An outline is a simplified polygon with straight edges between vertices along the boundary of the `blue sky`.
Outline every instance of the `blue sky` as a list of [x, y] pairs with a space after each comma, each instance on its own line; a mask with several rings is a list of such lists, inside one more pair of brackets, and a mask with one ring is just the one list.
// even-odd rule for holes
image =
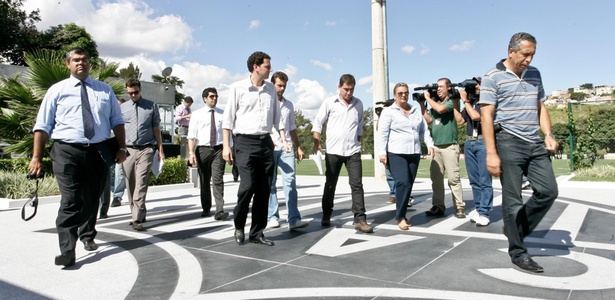
[[[131, 61], [140, 67], [145, 81], [168, 65], [173, 68], [173, 74], [187, 82], [182, 92], [198, 100], [204, 87], [215, 86], [221, 94], [220, 106], [224, 106], [228, 84], [248, 76], [246, 59], [254, 51], [264, 51], [271, 55], [274, 70], [283, 70], [289, 74], [290, 80], [286, 96], [311, 119], [324, 98], [337, 94], [337, 83], [341, 74], [352, 73], [358, 81], [355, 94], [368, 107], [373, 105], [372, 89], [371, 2], [367, 0], [318, 0], [302, 1], [280, 0], [146, 0], [95, 1], [89, 0], [26, 0], [26, 9], [40, 8], [43, 21], [37, 25], [42, 30], [54, 25], [73, 22], [84, 27], [98, 43], [100, 55], [125, 67]], [[391, 86], [400, 81], [413, 85], [432, 83], [441, 77], [449, 77], [454, 83], [483, 74], [506, 55], [508, 41], [512, 34], [523, 30], [532, 34], [538, 39], [537, 53], [532, 64], [541, 70], [547, 93], [576, 86], [585, 83], [615, 85], [615, 61], [612, 57], [615, 40], [615, 1], [573, 1], [569, 0], [521, 1], [482, 1], [476, 0], [430, 1], [388, 0], [386, 4], [388, 37], [389, 79]]]

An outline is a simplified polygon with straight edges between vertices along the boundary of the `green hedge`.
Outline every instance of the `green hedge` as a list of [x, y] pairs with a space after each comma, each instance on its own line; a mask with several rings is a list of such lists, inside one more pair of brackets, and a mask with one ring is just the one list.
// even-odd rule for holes
[[[0, 159], [0, 198], [23, 198], [29, 196], [27, 193], [31, 192], [34, 182], [26, 180], [26, 176], [30, 160], [26, 158], [21, 158], [17, 159]], [[188, 167], [186, 161], [179, 158], [166, 158], [162, 171], [157, 179], [150, 172], [150, 186], [155, 185], [177, 184], [187, 182], [188, 176]], [[45, 180], [41, 181], [50, 186], [39, 190], [39, 196], [57, 195], [58, 191], [56, 179], [53, 175], [51, 159], [44, 157], [43, 162], [45, 173]]]
[[165, 158], [163, 167], [162, 171], [157, 179], [150, 172], [150, 185], [159, 185], [172, 184], [183, 183], [187, 182], [188, 176], [188, 169], [187, 162], [177, 157], [172, 158]]

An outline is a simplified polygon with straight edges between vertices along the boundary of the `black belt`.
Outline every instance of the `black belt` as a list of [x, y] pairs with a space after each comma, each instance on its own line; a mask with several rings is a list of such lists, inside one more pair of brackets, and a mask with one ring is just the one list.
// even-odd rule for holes
[[56, 142], [60, 144], [67, 145], [84, 148], [95, 147], [95, 146], [100, 143], [70, 143], [59, 140], [55, 140], [54, 142]]
[[218, 149], [222, 148], [223, 145], [221, 144], [219, 145], [217, 145], [213, 147], [204, 145], [200, 145], [197, 147], [207, 148], [214, 149]]
[[130, 148], [140, 150], [148, 148], [152, 148], [155, 146], [151, 144], [146, 144], [148, 145], [140, 145], [142, 146], [136, 145], [128, 145], [125, 147]]
[[456, 145], [458, 143], [451, 143], [449, 144], [435, 145], [436, 147], [441, 148], [446, 148], [452, 145]]
[[188, 125], [177, 125], [180, 127], [188, 128]]
[[268, 134], [254, 135], [242, 134], [238, 134], [235, 136], [240, 137], [244, 137], [257, 140], [262, 140], [267, 138], [271, 136]]

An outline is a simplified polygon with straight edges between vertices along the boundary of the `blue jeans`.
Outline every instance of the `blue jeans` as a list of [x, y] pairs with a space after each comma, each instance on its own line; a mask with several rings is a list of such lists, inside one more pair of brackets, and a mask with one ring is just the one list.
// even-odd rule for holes
[[124, 174], [123, 169], [121, 164], [115, 164], [115, 166], [111, 168], [111, 176], [113, 184], [111, 186], [111, 191], [113, 194], [113, 198], [122, 198], [126, 187], [126, 180]]
[[391, 197], [395, 197], [396, 194], [395, 183], [394, 179], [390, 170], [390, 166], [385, 166], [385, 170], [386, 180], [390, 190], [389, 195]]
[[[546, 214], [558, 195], [558, 187], [555, 178], [549, 154], [543, 143], [530, 143], [505, 132], [501, 132], [496, 135], [496, 143], [501, 163], [501, 175], [503, 215], [504, 227], [509, 244], [509, 254], [513, 262], [529, 255], [522, 240], [531, 233]], [[533, 190], [533, 194], [524, 205], [521, 192], [521, 183], [525, 172]]]
[[275, 219], [279, 219], [279, 208], [277, 194], [276, 183], [278, 168], [279, 167], [281, 176], [283, 181], [283, 187], [288, 213], [288, 223], [291, 224], [301, 220], [301, 216], [298, 207], [298, 196], [296, 186], [296, 178], [295, 173], [296, 167], [294, 150], [288, 153], [283, 150], [274, 150], [274, 168], [271, 189], [269, 199], [268, 220]]
[[412, 189], [417, 173], [418, 167], [420, 160], [420, 154], [396, 154], [388, 152], [387, 154], [389, 162], [389, 167], [394, 179], [396, 192], [396, 211], [395, 220], [398, 221], [406, 219], [407, 207]]
[[493, 197], [492, 178], [487, 169], [486, 162], [486, 151], [484, 141], [485, 140], [480, 139], [476, 140], [466, 140], [465, 145], [465, 162], [470, 184], [472, 188], [473, 198], [476, 210], [479, 215], [488, 217], [493, 204]]

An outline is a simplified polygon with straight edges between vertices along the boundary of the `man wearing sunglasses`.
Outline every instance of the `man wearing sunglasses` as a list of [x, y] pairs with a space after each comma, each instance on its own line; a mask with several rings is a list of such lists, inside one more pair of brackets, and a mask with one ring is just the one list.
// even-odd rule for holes
[[222, 124], [223, 110], [216, 107], [218, 99], [217, 89], [211, 87], [203, 90], [202, 97], [206, 105], [205, 108], [199, 109], [195, 111], [190, 119], [188, 134], [187, 133], [189, 154], [189, 161], [192, 166], [196, 165], [198, 167], [200, 191], [200, 197], [202, 209], [201, 217], [208, 217], [212, 206], [210, 184], [210, 179], [213, 186], [213, 191], [216, 207], [215, 220], [224, 220], [229, 216], [228, 212], [224, 212], [224, 186], [223, 177], [225, 170], [225, 162], [222, 157]]
[[[159, 109], [156, 103], [142, 97], [140, 80], [134, 79], [129, 79], [125, 85], [127, 93], [131, 100], [121, 105], [122, 114], [125, 122], [126, 134], [126, 144], [128, 156], [123, 165], [127, 188], [129, 203], [132, 215], [132, 222], [130, 223], [134, 230], [141, 231], [145, 230], [142, 223], [145, 222], [146, 212], [145, 200], [149, 184], [149, 173], [155, 159], [161, 160], [165, 158], [162, 144]], [[158, 157], [154, 157], [157, 148], [158, 150]]]

